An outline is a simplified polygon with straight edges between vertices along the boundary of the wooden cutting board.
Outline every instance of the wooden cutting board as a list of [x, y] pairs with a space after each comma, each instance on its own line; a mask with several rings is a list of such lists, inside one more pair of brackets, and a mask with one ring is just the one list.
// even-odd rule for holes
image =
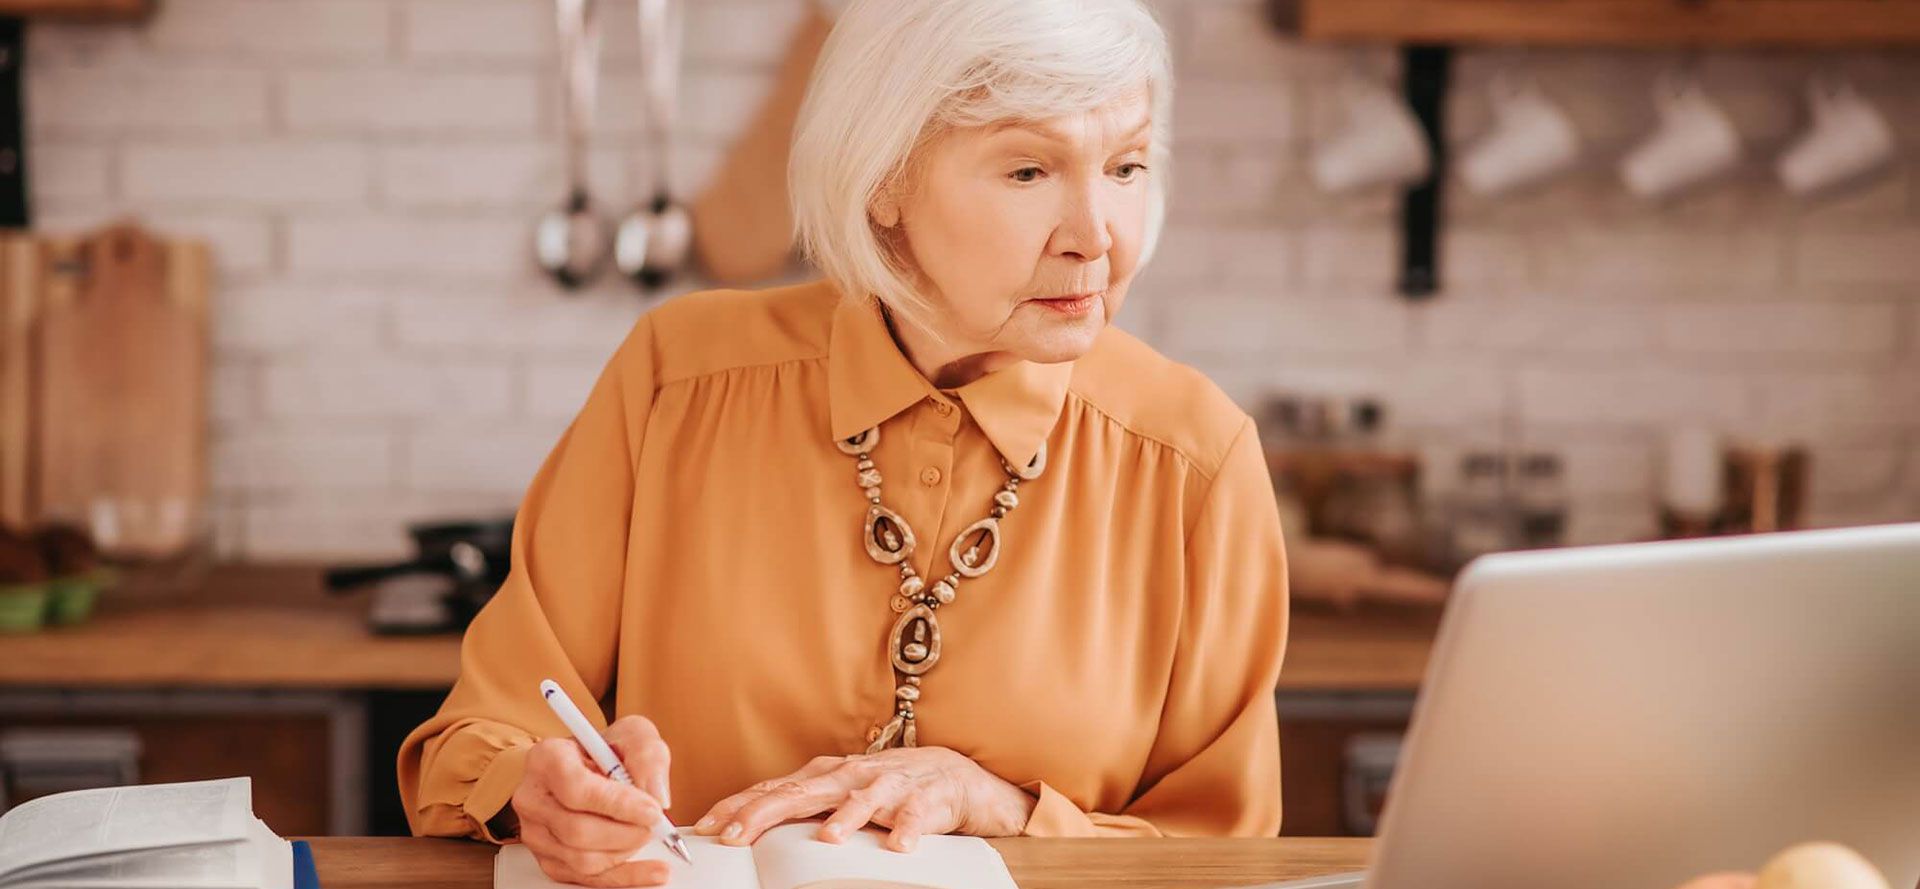
[[693, 205], [694, 251], [706, 277], [718, 284], [748, 283], [776, 276], [786, 268], [793, 255], [792, 220], [786, 184], [789, 149], [795, 123], [814, 66], [833, 24], [813, 3], [808, 3], [805, 17], [793, 35], [772, 90]]
[[38, 241], [30, 236], [10, 233], [0, 234], [0, 523], [18, 529], [30, 525], [32, 515], [30, 483], [33, 462], [31, 426], [37, 394], [33, 372], [34, 335], [39, 307], [40, 273], [43, 266]]
[[127, 558], [162, 558], [179, 554], [198, 540], [204, 506], [208, 373], [208, 322], [209, 254], [203, 242], [160, 240], [134, 224], [121, 222], [82, 238], [48, 240], [38, 335], [39, 389], [33, 448], [37, 455], [35, 505], [40, 521], [72, 521], [91, 531], [104, 551]]

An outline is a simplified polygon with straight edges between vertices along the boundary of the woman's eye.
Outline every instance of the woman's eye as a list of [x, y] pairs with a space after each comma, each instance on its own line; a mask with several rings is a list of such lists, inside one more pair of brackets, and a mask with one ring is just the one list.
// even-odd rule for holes
[[[1137, 171], [1144, 171], [1148, 169], [1146, 165], [1135, 162], [1124, 164], [1118, 169], [1125, 170], [1129, 168], [1133, 168]], [[1124, 175], [1121, 178], [1125, 181], [1137, 178], [1138, 172], [1130, 174]]]
[[1031, 173], [1038, 174], [1042, 172], [1039, 167], [1027, 167], [1015, 171], [1009, 175], [1019, 182], [1032, 182], [1035, 178], [1023, 178], [1021, 174]]

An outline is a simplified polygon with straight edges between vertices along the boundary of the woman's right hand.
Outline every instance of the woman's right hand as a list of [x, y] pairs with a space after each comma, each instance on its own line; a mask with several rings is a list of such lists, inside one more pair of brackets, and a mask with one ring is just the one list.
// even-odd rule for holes
[[597, 887], [651, 886], [665, 883], [671, 870], [669, 862], [625, 860], [652, 839], [652, 827], [661, 811], [670, 806], [669, 751], [652, 722], [636, 714], [613, 722], [604, 736], [640, 789], [606, 777], [577, 742], [569, 737], [548, 738], [532, 746], [525, 759], [523, 776], [510, 802], [519, 822], [519, 837], [548, 877], [557, 881]]

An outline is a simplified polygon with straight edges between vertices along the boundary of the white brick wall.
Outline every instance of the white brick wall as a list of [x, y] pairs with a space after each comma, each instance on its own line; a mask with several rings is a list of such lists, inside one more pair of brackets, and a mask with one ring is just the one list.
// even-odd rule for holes
[[[1487, 78], [1521, 64], [1570, 110], [1589, 142], [1583, 166], [1565, 179], [1497, 200], [1449, 189], [1439, 298], [1412, 304], [1395, 295], [1396, 194], [1321, 195], [1305, 174], [1311, 145], [1340, 123], [1327, 87], [1349, 70], [1392, 76], [1395, 54], [1283, 40], [1266, 24], [1264, 0], [1157, 0], [1178, 56], [1172, 220], [1155, 263], [1137, 282], [1122, 323], [1250, 403], [1277, 387], [1383, 395], [1392, 406], [1396, 435], [1430, 459], [1429, 486], [1442, 491], [1462, 450], [1503, 440], [1563, 452], [1576, 507], [1570, 535], [1585, 542], [1649, 533], [1664, 429], [1679, 421], [1712, 423], [1727, 434], [1804, 440], [1815, 458], [1810, 515], [1823, 524], [1920, 518], [1920, 138], [1920, 53], [1704, 53], [1693, 61], [1747, 136], [1751, 159], [1721, 184], [1653, 206], [1632, 199], [1613, 178], [1612, 163], [1653, 121], [1646, 91], [1676, 52], [1474, 50], [1458, 54], [1448, 140], [1462, 146], [1485, 129]], [[125, 213], [213, 243], [220, 273], [212, 393], [221, 552], [227, 555], [373, 557], [405, 552], [404, 522], [511, 509], [645, 301], [611, 276], [588, 293], [562, 297], [531, 268], [528, 228], [560, 193], [552, 8], [535, 0], [167, 0], [146, 25], [33, 24], [27, 81], [29, 164], [37, 224], [51, 230], [79, 230]], [[675, 178], [687, 194], [701, 186], [766, 90], [805, 0], [703, 0], [691, 4]], [[1794, 201], [1772, 184], [1767, 163], [1802, 122], [1796, 99], [1804, 76], [1829, 63], [1847, 71], [1895, 122], [1907, 147], [1891, 174], [1818, 202]], [[604, 4], [604, 78], [589, 177], [602, 210], [615, 214], [635, 201], [643, 130], [632, 4]]]
[[124, 195], [131, 201], [156, 204], [342, 205], [352, 207], [364, 206], [370, 194], [368, 146], [346, 141], [319, 142], [277, 138], [272, 140], [168, 141], [126, 145], [122, 150], [121, 180]]
[[146, 35], [153, 49], [185, 57], [197, 54], [247, 56], [269, 61], [291, 57], [336, 60], [376, 58], [388, 54], [393, 42], [393, 13], [387, 0], [184, 0], [162, 4]]

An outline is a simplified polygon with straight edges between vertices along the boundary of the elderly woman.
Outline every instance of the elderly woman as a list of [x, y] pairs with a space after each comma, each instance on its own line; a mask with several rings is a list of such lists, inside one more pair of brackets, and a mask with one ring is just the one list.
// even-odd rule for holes
[[[639, 318], [531, 483], [518, 512], [511, 576], [466, 633], [461, 677], [437, 715], [410, 734], [399, 754], [400, 787], [415, 833], [522, 840], [556, 879], [615, 886], [665, 879], [663, 862], [627, 862], [661, 805], [725, 843], [745, 844], [781, 821], [824, 816], [818, 836], [831, 843], [873, 821], [900, 851], [928, 832], [987, 836], [1276, 835], [1280, 820], [1278, 738], [1272, 697], [1285, 642], [1287, 596], [1279, 520], [1254, 423], [1207, 380], [1109, 325], [1158, 238], [1165, 200], [1171, 82], [1164, 33], [1139, 0], [856, 0], [837, 21], [813, 74], [791, 148], [790, 190], [800, 242], [823, 279], [759, 291], [707, 291], [677, 298]], [[641, 789], [602, 778], [542, 702], [536, 686], [550, 676], [600, 719]]]

